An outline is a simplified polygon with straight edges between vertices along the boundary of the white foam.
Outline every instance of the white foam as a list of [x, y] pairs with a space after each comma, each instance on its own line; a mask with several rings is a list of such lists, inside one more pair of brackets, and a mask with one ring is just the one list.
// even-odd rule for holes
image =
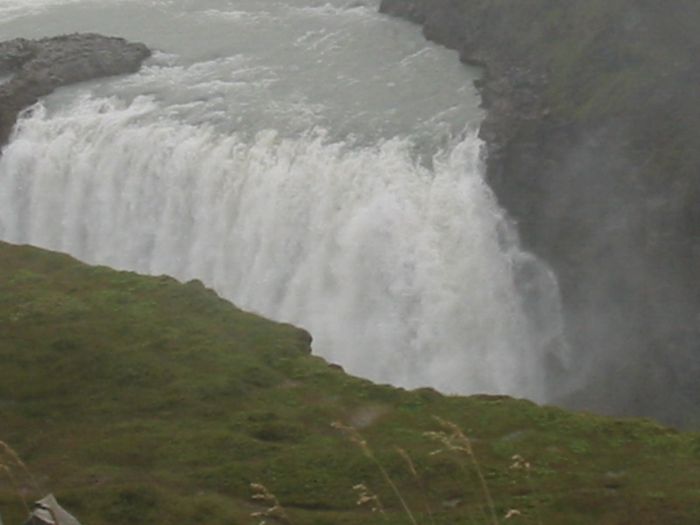
[[69, 252], [87, 261], [154, 274], [166, 273], [184, 279], [199, 278], [242, 307], [307, 327], [315, 337], [314, 350], [358, 375], [407, 387], [429, 385], [447, 392], [500, 392], [545, 399], [544, 368], [547, 346], [552, 326], [534, 333], [514, 280], [521, 254], [481, 175], [480, 143], [473, 133], [435, 156], [431, 170], [413, 160], [410, 141], [398, 138], [365, 148], [328, 142], [321, 131], [286, 139], [271, 131], [261, 132], [251, 141], [151, 116], [159, 113], [154, 101], [141, 97], [128, 106], [111, 100], [89, 98], [50, 117], [40, 105], [23, 123], [0, 161], [0, 238]]
[[[86, 83], [57, 91], [24, 117], [0, 161], [0, 238], [67, 251], [85, 260], [148, 273], [167, 273], [183, 279], [199, 278], [242, 307], [307, 327], [315, 336], [314, 351], [362, 376], [406, 386], [428, 385], [453, 393], [493, 392], [548, 399], [547, 362], [566, 359], [556, 281], [545, 265], [520, 250], [515, 235], [481, 177], [480, 144], [473, 129], [481, 117], [471, 80], [476, 77], [449, 51], [425, 41], [416, 27], [377, 14], [377, 0], [208, 0], [204, 2], [129, 0], [0, 0], [0, 28], [23, 36], [88, 30], [121, 35], [159, 50], [138, 74]], [[2, 17], [2, 12], [28, 16], [15, 24]]]

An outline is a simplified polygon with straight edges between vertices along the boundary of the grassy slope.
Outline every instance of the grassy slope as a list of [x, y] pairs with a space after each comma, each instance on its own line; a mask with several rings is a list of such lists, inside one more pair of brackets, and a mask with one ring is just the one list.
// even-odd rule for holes
[[[0, 244], [0, 439], [12, 444], [28, 463], [43, 490], [52, 490], [87, 525], [156, 523], [160, 525], [191, 523], [221, 524], [252, 523], [249, 482], [263, 482], [282, 500], [296, 524], [405, 523], [397, 502], [372, 463], [329, 423], [338, 420], [357, 425], [413, 507], [421, 508], [421, 493], [427, 493], [439, 524], [484, 523], [483, 498], [469, 463], [447, 455], [427, 455], [436, 448], [422, 433], [436, 428], [433, 414], [457, 422], [472, 439], [500, 515], [512, 507], [523, 511], [516, 523], [537, 523], [537, 508], [545, 524], [696, 524], [700, 522], [700, 436], [681, 434], [646, 421], [618, 421], [497, 397], [443, 397], [429, 390], [407, 392], [352, 378], [308, 353], [308, 337], [303, 331], [240, 311], [196, 282], [181, 284], [167, 277], [149, 277], [81, 264], [69, 257], [27, 247]], [[387, 521], [356, 506], [351, 486], [363, 481], [378, 491], [390, 512]], [[19, 523], [23, 512], [19, 500], [6, 481], [0, 479], [0, 509], [7, 524]], [[418, 491], [394, 448], [397, 444], [410, 452], [428, 488]], [[509, 470], [513, 453], [532, 461], [532, 484], [520, 472]], [[460, 504], [450, 509], [443, 503], [459, 499]]]

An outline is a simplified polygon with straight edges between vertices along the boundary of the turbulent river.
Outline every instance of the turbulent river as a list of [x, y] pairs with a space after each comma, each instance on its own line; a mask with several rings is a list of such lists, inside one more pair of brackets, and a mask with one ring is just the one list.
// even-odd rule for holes
[[88, 30], [144, 42], [156, 52], [139, 73], [61, 89], [24, 114], [0, 160], [0, 239], [67, 252], [85, 261], [152, 274], [169, 274], [183, 280], [198, 278], [241, 307], [307, 328], [314, 336], [313, 351], [357, 375], [406, 387], [431, 386], [449, 393], [506, 393], [546, 401], [553, 394], [547, 371], [567, 364], [556, 281], [547, 267], [519, 248], [516, 234], [483, 179], [483, 151], [476, 133], [482, 116], [472, 82], [478, 73], [461, 66], [455, 54], [425, 41], [416, 27], [377, 14], [378, 0], [3, 0], [0, 4], [0, 40]]

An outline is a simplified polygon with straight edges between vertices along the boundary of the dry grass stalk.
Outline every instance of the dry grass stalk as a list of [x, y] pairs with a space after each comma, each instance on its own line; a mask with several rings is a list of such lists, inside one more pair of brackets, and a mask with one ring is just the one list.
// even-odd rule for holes
[[[531, 475], [531, 464], [521, 456], [516, 454], [511, 458], [513, 462], [509, 468], [513, 470], [523, 471], [530, 490], [532, 494], [535, 494], [535, 490]], [[535, 498], [533, 506], [536, 516], [538, 525], [542, 525], [543, 524], [537, 501]]]
[[471, 441], [463, 432], [459, 426], [452, 422], [443, 419], [439, 417], [435, 417], [435, 419], [444, 430], [424, 433], [426, 436], [442, 444], [444, 448], [433, 451], [430, 455], [435, 455], [447, 451], [465, 455], [469, 458], [473, 468], [479, 480], [482, 492], [490, 512], [490, 518], [493, 525], [500, 525], [493, 499], [480, 465], [474, 453]]
[[257, 483], [251, 483], [250, 486], [253, 493], [251, 499], [262, 501], [268, 506], [265, 510], [251, 513], [251, 517], [261, 520], [258, 525], [265, 525], [269, 518], [281, 523], [290, 524], [291, 522], [286, 512], [279, 502], [276, 496], [267, 489], [264, 485]]
[[15, 451], [6, 443], [0, 440], [0, 468], [5, 474], [28, 514], [32, 513], [14, 472], [17, 469], [24, 473], [38, 494], [40, 491], [31, 473], [26, 465]]
[[351, 442], [355, 443], [369, 460], [375, 464], [385, 481], [390, 487], [399, 501], [405, 513], [412, 525], [418, 525], [417, 521], [400, 491], [383, 466], [378, 460], [369, 446], [367, 442], [355, 428], [335, 421], [331, 426], [343, 432], [347, 435]]
[[383, 506], [377, 494], [372, 491], [364, 484], [358, 484], [353, 486], [353, 490], [358, 493], [358, 498], [356, 504], [359, 506], [370, 506], [371, 511], [376, 513], [385, 514]]
[[[24, 473], [34, 489], [37, 493], [41, 492], [33, 476], [28, 468], [17, 453], [6, 443], [0, 440], [0, 459], [3, 464], [11, 468], [11, 464], [13, 464], [21, 469]], [[11, 460], [10, 464], [6, 460], [2, 460], [3, 457]]]
[[21, 500], [24, 507], [28, 515], [32, 513], [27, 502], [22, 492], [19, 487], [13, 474], [11, 469], [7, 466], [3, 464], [0, 464], [0, 469], [5, 473], [13, 488]]
[[419, 489], [423, 497], [423, 503], [431, 524], [435, 525], [434, 516], [427, 495], [427, 491], [422, 479], [418, 472], [412, 459], [406, 450], [396, 446], [396, 450], [405, 462]]

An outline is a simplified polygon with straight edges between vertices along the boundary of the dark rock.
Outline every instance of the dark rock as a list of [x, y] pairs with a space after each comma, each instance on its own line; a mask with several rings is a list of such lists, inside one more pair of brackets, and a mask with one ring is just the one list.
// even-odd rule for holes
[[578, 363], [570, 373], [585, 369], [583, 377], [567, 378], [565, 383], [583, 382], [584, 387], [559, 399], [570, 406], [618, 414], [649, 415], [677, 425], [699, 418], [700, 322], [700, 147], [700, 63], [696, 59], [700, 44], [700, 3], [689, 0], [662, 3], [636, 0], [597, 3], [544, 0], [382, 0], [381, 11], [422, 24], [425, 37], [458, 50], [462, 61], [484, 67], [484, 77], [477, 83], [487, 114], [480, 133], [488, 148], [487, 177], [498, 199], [517, 222], [525, 247], [549, 262], [558, 274], [565, 306], [569, 340], [577, 351]]
[[49, 94], [58, 87], [102, 77], [136, 72], [151, 52], [144, 44], [130, 43], [123, 39], [102, 36], [95, 34], [74, 34], [36, 40], [16, 39], [0, 43], [0, 75], [13, 74], [12, 78], [7, 82], [0, 85], [0, 146], [5, 145], [20, 112], [37, 101], [41, 97]]

